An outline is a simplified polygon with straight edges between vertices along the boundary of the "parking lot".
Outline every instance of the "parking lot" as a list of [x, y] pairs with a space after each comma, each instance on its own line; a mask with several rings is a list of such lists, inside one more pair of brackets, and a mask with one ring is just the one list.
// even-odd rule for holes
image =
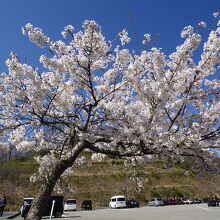
[[[199, 204], [197, 205], [179, 205], [173, 206], [151, 207], [144, 207], [129, 209], [108, 209], [110, 208], [102, 209], [98, 209], [90, 211], [85, 211], [65, 212], [62, 218], [56, 218], [56, 220], [65, 220], [63, 219], [70, 220], [70, 219], [77, 220], [220, 220], [220, 207], [208, 207], [207, 204]], [[9, 213], [5, 212], [3, 217], [0, 217], [1, 220], [6, 220], [8, 215], [9, 216], [14, 213]], [[15, 220], [21, 220], [21, 217], [16, 217]], [[42, 219], [49, 219], [47, 216]]]

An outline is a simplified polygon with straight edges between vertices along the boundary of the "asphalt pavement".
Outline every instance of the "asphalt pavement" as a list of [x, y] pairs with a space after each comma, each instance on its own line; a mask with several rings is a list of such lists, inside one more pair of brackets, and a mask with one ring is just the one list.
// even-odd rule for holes
[[[207, 204], [198, 204], [193, 205], [179, 205], [173, 206], [151, 207], [145, 207], [135, 208], [127, 209], [129, 208], [121, 209], [108, 209], [110, 208], [102, 209], [95, 209], [91, 211], [81, 211], [65, 212], [61, 218], [56, 218], [56, 220], [115, 220], [220, 220], [220, 207], [208, 207]], [[6, 220], [8, 216], [15, 214], [15, 212], [13, 213], [5, 212], [3, 217], [0, 217], [0, 220]], [[21, 216], [14, 218], [14, 220], [21, 220]], [[42, 219], [49, 219], [49, 217], [45, 217]]]

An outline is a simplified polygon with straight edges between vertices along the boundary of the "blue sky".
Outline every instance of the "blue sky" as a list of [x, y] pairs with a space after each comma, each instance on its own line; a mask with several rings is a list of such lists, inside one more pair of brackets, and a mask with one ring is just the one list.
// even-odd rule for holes
[[[157, 46], [163, 48], [166, 53], [172, 52], [175, 48], [182, 40], [180, 37], [180, 32], [184, 26], [190, 25], [195, 25], [202, 20], [208, 23], [209, 26], [213, 24], [213, 20], [212, 13], [216, 11], [220, 11], [220, 3], [216, 0], [150, 0], [61, 0], [0, 0], [0, 25], [1, 29], [0, 42], [0, 72], [6, 71], [5, 62], [11, 50], [17, 53], [21, 60], [27, 59], [27, 62], [35, 65], [39, 65], [38, 60], [40, 54], [44, 53], [40, 48], [29, 42], [27, 38], [22, 35], [21, 30], [22, 26], [29, 22], [43, 29], [46, 35], [55, 40], [62, 38], [61, 34], [62, 28], [68, 24], [72, 24], [76, 30], [80, 29], [82, 22], [86, 19], [94, 19], [101, 25], [107, 39], [112, 40], [123, 28], [127, 29], [131, 36], [135, 34], [128, 14], [132, 14], [133, 22], [136, 30], [140, 38], [146, 33], [153, 35], [160, 33], [160, 35]], [[137, 44], [135, 39], [133, 39], [132, 49], [137, 49]]]

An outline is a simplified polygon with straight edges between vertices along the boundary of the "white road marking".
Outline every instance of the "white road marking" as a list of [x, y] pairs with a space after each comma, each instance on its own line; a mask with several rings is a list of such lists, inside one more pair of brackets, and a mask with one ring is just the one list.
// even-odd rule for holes
[[220, 212], [220, 208], [219, 207], [215, 207], [218, 209], [212, 209], [199, 206], [196, 207], [207, 211], [214, 212]]
[[199, 208], [207, 211], [212, 211], [208, 208], [202, 207], [200, 206], [196, 206]]

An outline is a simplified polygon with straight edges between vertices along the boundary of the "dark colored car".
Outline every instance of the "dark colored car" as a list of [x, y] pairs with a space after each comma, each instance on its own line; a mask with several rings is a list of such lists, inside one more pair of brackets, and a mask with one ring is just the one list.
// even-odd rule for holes
[[193, 204], [201, 204], [203, 201], [200, 199], [195, 198], [194, 200], [193, 198]]
[[[53, 202], [54, 200], [54, 206], [52, 216], [54, 216], [56, 218], [60, 218], [62, 216], [64, 208], [63, 205], [63, 196], [50, 196], [49, 200], [48, 201], [44, 211], [43, 216], [50, 216], [51, 211]], [[27, 215], [30, 209], [33, 199], [26, 202], [25, 200], [23, 206], [21, 210], [21, 216], [25, 218]]]
[[82, 210], [92, 210], [92, 201], [90, 200], [84, 200], [82, 203], [82, 207], [81, 205]]
[[180, 205], [184, 204], [183, 200], [181, 198], [177, 198], [169, 197], [164, 200], [163, 201], [165, 205]]
[[215, 198], [212, 198], [208, 199], [208, 203], [207, 201], [208, 207], [214, 207], [218, 206], [219, 208], [219, 200]]
[[137, 200], [133, 199], [130, 199], [126, 201], [126, 204], [127, 208], [132, 208], [139, 207], [139, 202]]

